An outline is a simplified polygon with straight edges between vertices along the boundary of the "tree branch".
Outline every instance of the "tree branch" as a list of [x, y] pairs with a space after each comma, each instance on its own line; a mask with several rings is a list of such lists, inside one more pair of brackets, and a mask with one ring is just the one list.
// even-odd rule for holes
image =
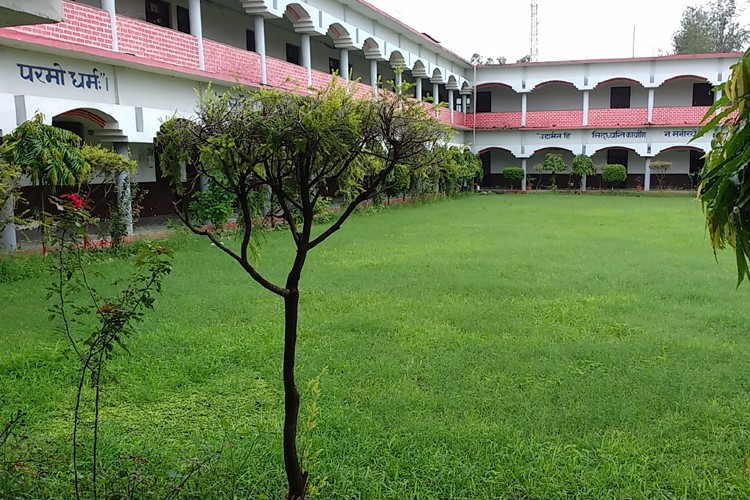
[[255, 281], [268, 290], [282, 297], [286, 297], [289, 293], [288, 290], [277, 285], [268, 280], [264, 277], [246, 260], [227, 247], [211, 232], [204, 229], [200, 229], [196, 227], [189, 221], [188, 217], [182, 214], [178, 208], [178, 202], [173, 202], [177, 215], [191, 232], [197, 235], [206, 236], [217, 247], [233, 259], [239, 263], [242, 267]]

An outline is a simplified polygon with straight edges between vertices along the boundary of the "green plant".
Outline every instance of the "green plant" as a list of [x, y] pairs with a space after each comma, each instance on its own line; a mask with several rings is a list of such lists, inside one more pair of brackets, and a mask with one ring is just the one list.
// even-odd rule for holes
[[596, 167], [591, 157], [584, 154], [574, 155], [571, 173], [579, 176], [582, 189], [583, 187], [584, 178], [596, 174]]
[[[91, 456], [92, 460], [92, 494], [94, 499], [98, 498], [100, 408], [102, 376], [106, 362], [111, 359], [116, 348], [126, 349], [126, 339], [134, 333], [133, 323], [142, 319], [144, 309], [153, 309], [154, 300], [153, 293], [161, 291], [161, 280], [171, 272], [171, 251], [159, 246], [143, 248], [136, 261], [137, 270], [119, 293], [107, 296], [94, 288], [82, 255], [85, 250], [83, 244], [89, 241], [87, 226], [93, 222], [85, 201], [74, 193], [51, 199], [57, 210], [50, 219], [55, 282], [48, 289], [48, 298], [56, 297], [56, 302], [49, 308], [51, 320], [60, 320], [63, 331], [80, 364], [72, 431], [72, 450], [75, 491], [76, 498], [80, 498], [78, 449], [81, 445], [80, 436], [82, 411], [87, 380], [94, 391]], [[86, 303], [78, 302], [82, 294]]]
[[656, 177], [659, 185], [659, 190], [662, 191], [664, 190], [665, 182], [665, 177], [667, 173], [672, 167], [672, 163], [668, 161], [655, 160], [650, 162], [650, 168]]
[[750, 177], [748, 170], [750, 155], [750, 100], [748, 94], [750, 87], [750, 48], [731, 69], [731, 73], [726, 83], [721, 86], [721, 96], [709, 109], [704, 117], [705, 124], [693, 140], [707, 134], [712, 134], [712, 146], [700, 175], [702, 180], [699, 189], [699, 196], [704, 207], [706, 224], [714, 251], [730, 246], [734, 249], [737, 267], [737, 287], [746, 278], [750, 278], [750, 204], [747, 200], [750, 189]]
[[[379, 93], [377, 100], [358, 99], [350, 86], [334, 78], [327, 87], [308, 95], [265, 89], [259, 91], [236, 87], [220, 96], [209, 89], [200, 98], [194, 120], [172, 119], [163, 124], [157, 137], [157, 145], [165, 172], [177, 194], [186, 194], [181, 174], [184, 165], [209, 178], [222, 174], [239, 210], [240, 246], [228, 245], [211, 232], [191, 222], [190, 213], [182, 219], [193, 233], [204, 236], [241, 266], [251, 279], [284, 301], [284, 339], [283, 376], [285, 399], [283, 450], [289, 500], [303, 500], [306, 491], [307, 473], [301, 470], [297, 448], [297, 427], [300, 399], [295, 380], [295, 370], [301, 282], [304, 266], [311, 252], [342, 227], [360, 204], [382, 191], [384, 181], [399, 164], [414, 170], [441, 164], [451, 130], [437, 120], [432, 112], [400, 91]], [[259, 270], [254, 254], [255, 222], [266, 205], [253, 197], [269, 190], [295, 244], [294, 255], [284, 281], [278, 282]], [[343, 203], [332, 224], [320, 232], [313, 232], [317, 204], [331, 186], [338, 186]]]
[[503, 175], [513, 187], [514, 183], [518, 185], [520, 190], [522, 182], [525, 176], [523, 169], [519, 167], [511, 167], [503, 169]]
[[192, 218], [198, 221], [205, 222], [209, 222], [214, 225], [214, 230], [221, 233], [226, 225], [234, 214], [234, 195], [221, 184], [225, 183], [225, 179], [216, 178], [215, 180], [209, 181], [207, 190], [199, 191], [194, 193], [190, 202], [189, 207]]
[[612, 189], [615, 187], [613, 186], [621, 184], [625, 182], [627, 178], [627, 174], [626, 167], [620, 164], [605, 164], [602, 169], [602, 179], [609, 184]]
[[557, 190], [556, 179], [556, 175], [563, 172], [568, 168], [561, 154], [553, 153], [546, 153], [543, 164], [538, 164], [533, 167], [535, 171], [542, 173], [547, 172], [551, 173], [551, 182], [550, 186], [551, 190], [555, 191]]

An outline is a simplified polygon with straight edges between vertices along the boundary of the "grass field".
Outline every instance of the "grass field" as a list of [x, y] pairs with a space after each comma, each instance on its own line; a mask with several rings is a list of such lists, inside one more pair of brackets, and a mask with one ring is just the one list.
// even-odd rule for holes
[[[303, 390], [303, 424], [315, 400], [317, 428], [300, 438], [302, 449], [321, 450], [311, 467], [311, 481], [323, 499], [749, 498], [750, 484], [743, 462], [750, 452], [750, 287], [735, 290], [736, 275], [730, 251], [719, 253], [718, 265], [707, 243], [699, 204], [691, 197], [529, 196], [492, 195], [398, 207], [376, 214], [359, 214], [308, 260], [303, 280], [298, 365], [299, 385], [320, 376], [320, 396]], [[166, 481], [192, 457], [212, 457], [207, 466], [187, 483], [183, 498], [282, 498], [285, 490], [281, 451], [282, 388], [280, 383], [282, 302], [250, 281], [231, 260], [197, 237], [173, 237], [178, 256], [155, 308], [125, 352], [111, 362], [103, 403], [102, 466]], [[66, 464], [75, 367], [64, 341], [47, 321], [44, 289], [52, 278], [33, 276], [0, 285], [0, 416], [5, 417], [21, 404], [27, 412], [28, 443], [55, 450], [48, 464], [43, 478], [26, 474], [36, 496], [64, 497], [70, 494], [70, 473]], [[291, 239], [286, 233], [272, 233], [264, 243], [261, 269], [280, 282], [289, 263]], [[107, 276], [127, 265], [114, 260], [96, 265]], [[6, 495], [14, 487], [5, 476]]]

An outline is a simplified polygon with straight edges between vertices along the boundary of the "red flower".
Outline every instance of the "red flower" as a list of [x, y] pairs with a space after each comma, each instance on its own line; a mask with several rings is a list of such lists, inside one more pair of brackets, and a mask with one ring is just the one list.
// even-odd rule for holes
[[82, 199], [78, 195], [74, 193], [70, 193], [68, 194], [64, 194], [59, 197], [62, 199], [67, 199], [72, 203], [74, 210], [80, 210], [84, 208], [84, 203]]

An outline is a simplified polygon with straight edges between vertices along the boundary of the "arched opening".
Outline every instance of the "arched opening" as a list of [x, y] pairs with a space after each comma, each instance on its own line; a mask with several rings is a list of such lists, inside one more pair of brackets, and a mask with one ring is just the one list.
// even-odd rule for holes
[[527, 161], [527, 177], [534, 188], [549, 188], [552, 184], [552, 174], [543, 170], [543, 164], [548, 153], [557, 154], [561, 155], [567, 167], [565, 172], [555, 174], [555, 185], [560, 189], [567, 189], [573, 187], [570, 172], [572, 165], [574, 154], [571, 150], [560, 147], [544, 147], [534, 151]]
[[607, 164], [620, 164], [626, 167], [627, 177], [624, 187], [629, 188], [635, 188], [639, 185], [644, 186], [645, 160], [635, 149], [619, 145], [617, 146], [608, 146], [599, 148], [591, 156], [597, 168], [597, 175], [589, 177], [591, 187], [602, 189], [608, 187], [601, 177], [601, 171], [603, 166]]
[[[476, 113], [520, 113], [522, 108], [521, 99], [519, 95], [508, 85], [496, 82], [482, 84], [477, 86], [476, 101]], [[519, 127], [520, 125], [520, 115], [519, 117]]]
[[582, 125], [583, 119], [581, 94], [572, 83], [561, 81], [548, 81], [538, 84], [527, 98], [527, 117], [526, 126], [530, 128], [574, 127]]
[[654, 106], [652, 123], [656, 125], [688, 126], [696, 126], [700, 124], [703, 117], [715, 100], [715, 96], [712, 85], [706, 78], [692, 75], [681, 75], [667, 80], [654, 91]]
[[651, 163], [658, 162], [668, 162], [670, 165], [666, 171], [660, 172], [655, 168], [651, 168], [651, 190], [658, 189], [660, 177], [665, 189], [696, 189], [700, 182], [700, 173], [704, 165], [705, 160], [704, 158], [706, 151], [700, 147], [682, 146], [673, 146], [660, 151], [651, 159]]
[[500, 147], [489, 147], [480, 151], [479, 155], [483, 165], [483, 178], [481, 184], [482, 187], [487, 188], [509, 189], [513, 187], [504, 177], [503, 172], [504, 168], [517, 167], [521, 167], [521, 161], [515, 157], [511, 151]]

